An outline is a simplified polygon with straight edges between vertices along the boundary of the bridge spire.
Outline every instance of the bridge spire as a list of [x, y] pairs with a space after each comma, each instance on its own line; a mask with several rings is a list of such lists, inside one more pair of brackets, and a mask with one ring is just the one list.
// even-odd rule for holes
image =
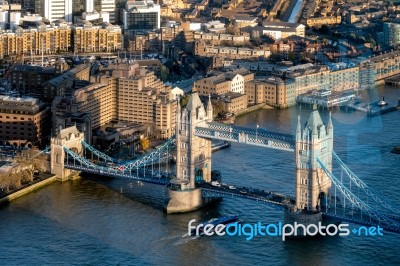
[[301, 134], [301, 124], [300, 115], [298, 115], [297, 123], [296, 132], [296, 140], [298, 135], [299, 137]]
[[327, 127], [327, 133], [328, 135], [333, 134], [333, 127], [332, 118], [332, 114], [330, 111], [329, 116]]
[[207, 114], [208, 120], [209, 122], [213, 121], [213, 109], [211, 101], [211, 96], [209, 93], [208, 97], [207, 110]]

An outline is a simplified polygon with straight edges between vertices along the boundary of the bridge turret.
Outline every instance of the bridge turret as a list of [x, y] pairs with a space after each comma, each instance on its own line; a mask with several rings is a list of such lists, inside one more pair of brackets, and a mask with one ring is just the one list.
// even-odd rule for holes
[[326, 128], [317, 110], [315, 107], [303, 129], [299, 129], [299, 123], [296, 132], [296, 206], [298, 210], [320, 211], [326, 204], [329, 200], [330, 194], [331, 181], [319, 166], [317, 159], [321, 160], [330, 171], [332, 166], [333, 132], [331, 117]]
[[301, 138], [301, 124], [300, 115], [298, 115], [298, 120], [296, 130], [296, 142], [300, 140]]
[[214, 121], [213, 120], [213, 109], [211, 99], [211, 95], [209, 95], [208, 99], [207, 108], [207, 112], [208, 122]]
[[56, 134], [56, 136], [51, 138], [51, 173], [56, 175], [59, 180], [65, 180], [76, 173], [76, 171], [70, 170], [64, 167], [66, 155], [65, 154], [64, 147], [68, 148], [78, 154], [82, 152], [83, 148], [81, 143], [85, 138], [83, 133], [78, 131], [77, 126], [73, 126], [68, 128], [62, 129]]

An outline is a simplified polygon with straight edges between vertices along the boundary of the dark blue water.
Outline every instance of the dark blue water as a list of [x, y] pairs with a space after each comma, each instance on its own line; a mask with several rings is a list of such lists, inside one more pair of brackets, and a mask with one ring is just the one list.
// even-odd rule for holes
[[[108, 180], [94, 181], [89, 178], [54, 184], [15, 201], [0, 210], [0, 265], [172, 265], [343, 265], [400, 265], [398, 251], [400, 236], [388, 233], [383, 236], [369, 237], [354, 236], [317, 238], [283, 241], [278, 237], [257, 237], [247, 242], [244, 237], [203, 237], [198, 239], [182, 238], [187, 230], [187, 222], [192, 219], [203, 220], [223, 214], [238, 213], [245, 222], [277, 223], [282, 221], [283, 211], [257, 202], [227, 197], [220, 203], [209, 208], [182, 215], [166, 215], [162, 208], [164, 189], [153, 185], [141, 185], [123, 180]], [[395, 204], [400, 204], [400, 156], [389, 153], [392, 147], [400, 144], [400, 112], [393, 112], [380, 117], [368, 118], [362, 113], [356, 112], [350, 113], [334, 110], [332, 115], [334, 126], [334, 149], [356, 174]], [[224, 182], [272, 190], [294, 195], [294, 168], [293, 153], [233, 144], [231, 148], [213, 154], [213, 167], [221, 171]], [[297, 107], [286, 110], [262, 110], [237, 118], [237, 124], [253, 127], [257, 124], [270, 130], [293, 133], [300, 113], [303, 124], [311, 111], [305, 107]], [[386, 88], [372, 93], [372, 98], [382, 94], [393, 103], [400, 97], [400, 89]], [[325, 121], [329, 113], [322, 110], [321, 115]]]

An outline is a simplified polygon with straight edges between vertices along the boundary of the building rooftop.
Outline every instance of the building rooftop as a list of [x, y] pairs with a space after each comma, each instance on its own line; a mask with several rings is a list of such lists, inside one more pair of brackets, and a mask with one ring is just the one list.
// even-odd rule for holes
[[396, 57], [400, 56], [400, 51], [398, 50], [395, 51], [383, 54], [373, 57], [372, 56], [369, 60], [374, 63], [378, 62], [383, 61], [392, 57]]
[[75, 76], [75, 75], [81, 71], [86, 70], [84, 69], [90, 68], [90, 65], [79, 65], [74, 68], [59, 76], [48, 81], [48, 83], [52, 85], [57, 86], [61, 84], [67, 80], [71, 81]]
[[3, 112], [11, 110], [25, 111], [32, 112], [36, 112], [38, 111], [45, 106], [39, 99], [31, 97], [15, 97], [4, 95], [0, 95], [0, 108], [1, 108]]
[[56, 69], [53, 67], [31, 66], [33, 65], [16, 65], [12, 67], [12, 71], [27, 72], [36, 72], [47, 73], [52, 74], [56, 72]]
[[305, 26], [299, 23], [281, 22], [275, 22], [265, 21], [261, 24], [265, 27], [283, 28], [296, 28], [300, 26], [306, 27]]

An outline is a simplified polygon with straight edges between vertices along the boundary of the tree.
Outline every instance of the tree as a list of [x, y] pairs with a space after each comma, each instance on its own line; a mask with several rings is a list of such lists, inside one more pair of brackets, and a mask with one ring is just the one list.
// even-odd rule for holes
[[180, 98], [180, 104], [182, 108], [186, 107], [187, 103], [188, 103], [189, 97], [191, 95], [187, 95], [188, 94], [184, 95], [184, 96]]
[[140, 140], [140, 144], [141, 150], [145, 151], [146, 150], [150, 147], [150, 140], [148, 138], [144, 138]]

